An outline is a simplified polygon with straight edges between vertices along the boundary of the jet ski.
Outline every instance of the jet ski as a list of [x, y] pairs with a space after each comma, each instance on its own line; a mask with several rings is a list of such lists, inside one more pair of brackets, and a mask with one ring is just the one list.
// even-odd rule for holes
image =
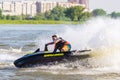
[[[19, 68], [30, 67], [37, 64], [42, 65], [47, 65], [48, 63], [57, 61], [60, 62], [66, 59], [67, 60], [74, 60], [78, 58], [83, 58], [86, 56], [82, 56], [74, 55], [75, 52], [79, 52], [79, 53], [88, 51], [92, 51], [90, 50], [78, 50], [80, 51], [74, 50], [66, 52], [54, 52], [56, 53], [45, 51], [40, 51], [40, 49], [37, 49], [36, 51], [31, 54], [27, 54], [22, 57], [21, 57], [18, 59], [14, 61], [14, 65]], [[88, 57], [87, 55], [86, 57]]]

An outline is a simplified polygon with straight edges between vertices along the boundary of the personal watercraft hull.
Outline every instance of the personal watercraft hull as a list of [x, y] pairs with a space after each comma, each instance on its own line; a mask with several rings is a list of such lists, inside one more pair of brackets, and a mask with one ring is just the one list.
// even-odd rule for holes
[[38, 52], [31, 54], [27, 54], [20, 58], [14, 61], [14, 65], [19, 68], [25, 67], [29, 67], [37, 64], [41, 65], [45, 65], [51, 62], [55, 62], [56, 61], [60, 62], [64, 60], [69, 60], [67, 61], [71, 60], [69, 61], [73, 60], [72, 61], [77, 59], [78, 58], [82, 58], [90, 56], [88, 55], [84, 56], [74, 55], [73, 54], [74, 51], [71, 51], [67, 52], [62, 52], [50, 53], [52, 52], [48, 53], [42, 52]]

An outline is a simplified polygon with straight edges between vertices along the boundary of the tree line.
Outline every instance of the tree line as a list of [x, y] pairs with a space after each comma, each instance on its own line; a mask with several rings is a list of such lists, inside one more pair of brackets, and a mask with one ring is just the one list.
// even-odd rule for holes
[[107, 12], [105, 10], [101, 9], [96, 9], [92, 11], [92, 13], [94, 17], [101, 16], [109, 17], [114, 18], [120, 18], [120, 12], [113, 12], [109, 14], [107, 14]]
[[33, 17], [29, 16], [31, 15], [26, 15], [14, 16], [6, 15], [6, 16], [2, 14], [2, 10], [0, 10], [0, 20], [56, 20], [61, 21], [59, 20], [64, 21], [84, 21], [92, 17], [103, 16], [105, 16], [113, 18], [120, 18], [120, 12], [112, 12], [111, 14], [107, 14], [107, 13], [105, 10], [101, 9], [95, 9], [91, 12], [85, 11], [85, 7], [79, 6], [72, 7], [68, 8], [66, 8], [59, 6], [57, 6], [50, 11], [48, 11], [44, 13], [39, 13], [37, 14]]

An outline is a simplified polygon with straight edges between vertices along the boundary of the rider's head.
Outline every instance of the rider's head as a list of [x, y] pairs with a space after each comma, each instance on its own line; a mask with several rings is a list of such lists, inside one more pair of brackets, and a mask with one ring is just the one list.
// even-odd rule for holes
[[57, 35], [53, 35], [52, 37], [53, 41], [56, 39], [57, 39]]

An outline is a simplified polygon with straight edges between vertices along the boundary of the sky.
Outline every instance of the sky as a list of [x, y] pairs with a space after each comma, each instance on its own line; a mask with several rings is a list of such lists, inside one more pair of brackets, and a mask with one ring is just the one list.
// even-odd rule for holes
[[90, 9], [101, 8], [108, 12], [109, 13], [114, 11], [119, 12], [120, 12], [120, 0], [89, 0], [90, 2]]
[[[120, 0], [88, 0], [90, 1], [89, 8], [90, 6], [90, 10], [96, 9], [97, 8], [101, 8], [105, 10], [106, 11], [108, 12], [106, 13], [110, 13], [114, 11], [119, 12], [120, 12]], [[0, 0], [1, 1], [22, 1], [20, 0]], [[66, 2], [68, 0], [57, 0], [60, 1]], [[58, 1], [56, 0], [48, 0], [51, 1]], [[34, 0], [34, 1], [35, 1], [36, 0]]]

